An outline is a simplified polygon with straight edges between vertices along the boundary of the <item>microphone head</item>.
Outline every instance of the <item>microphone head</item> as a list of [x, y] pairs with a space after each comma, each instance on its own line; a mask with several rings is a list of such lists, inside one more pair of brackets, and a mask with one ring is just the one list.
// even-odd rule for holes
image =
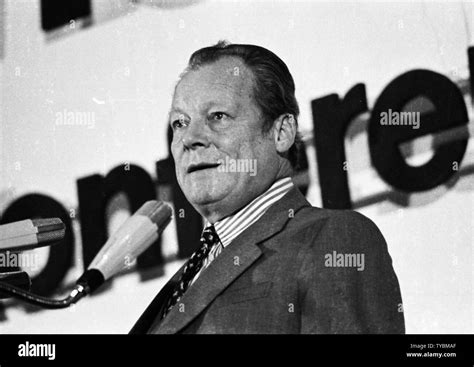
[[37, 227], [38, 232], [37, 237], [39, 243], [44, 243], [49, 242], [58, 241], [64, 238], [66, 229], [64, 223], [58, 218], [42, 218], [40, 219], [33, 219], [32, 222], [35, 227]]
[[64, 238], [66, 231], [65, 225], [60, 218], [42, 218], [38, 219], [28, 219], [0, 225], [0, 251], [7, 250], [21, 251], [43, 246], [50, 245]]
[[171, 207], [167, 204], [161, 201], [152, 200], [146, 202], [137, 210], [136, 215], [142, 215], [148, 217], [151, 221], [157, 225], [159, 233], [168, 225], [171, 219], [172, 215], [172, 211]]

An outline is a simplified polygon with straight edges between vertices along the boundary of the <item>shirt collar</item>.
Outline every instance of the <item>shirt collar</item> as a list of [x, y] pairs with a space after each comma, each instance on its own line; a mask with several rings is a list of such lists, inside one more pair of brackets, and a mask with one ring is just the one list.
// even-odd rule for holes
[[[223, 246], [225, 247], [231, 243], [237, 236], [263, 216], [268, 209], [276, 202], [282, 198], [294, 185], [290, 177], [285, 177], [274, 182], [269, 189], [254, 199], [248, 204], [235, 213], [220, 220], [213, 224]], [[206, 219], [205, 223], [205, 227], [209, 226], [210, 224]]]

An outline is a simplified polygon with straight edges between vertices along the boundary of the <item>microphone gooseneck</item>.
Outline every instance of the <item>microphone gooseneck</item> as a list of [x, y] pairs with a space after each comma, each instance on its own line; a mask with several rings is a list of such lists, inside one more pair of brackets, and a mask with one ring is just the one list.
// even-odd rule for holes
[[81, 285], [77, 285], [69, 295], [69, 296], [61, 300], [57, 300], [37, 295], [6, 283], [0, 281], [0, 291], [6, 294], [22, 300], [28, 303], [42, 307], [42, 308], [53, 309], [65, 308], [76, 302], [87, 294], [88, 294], [87, 290]]

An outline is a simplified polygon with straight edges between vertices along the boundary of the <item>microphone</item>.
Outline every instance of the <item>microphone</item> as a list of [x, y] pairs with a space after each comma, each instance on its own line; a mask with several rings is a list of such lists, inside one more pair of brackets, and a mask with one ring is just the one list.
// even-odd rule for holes
[[0, 252], [8, 249], [9, 250], [22, 251], [44, 246], [49, 245], [53, 242], [63, 239], [65, 235], [65, 224], [58, 218], [46, 218], [44, 219], [29, 219], [6, 224], [0, 226]]
[[77, 298], [75, 302], [84, 295], [94, 291], [107, 280], [126, 268], [137, 257], [147, 249], [150, 245], [156, 241], [161, 233], [170, 222], [172, 215], [172, 209], [168, 204], [152, 200], [145, 203], [135, 214], [128, 218], [120, 228], [110, 237], [91, 263], [88, 268], [76, 282], [76, 287], [71, 294], [72, 297]]
[[59, 300], [51, 299], [30, 293], [0, 280], [0, 296], [4, 293], [8, 296], [14, 296], [35, 305], [51, 309], [55, 309], [68, 307], [96, 289], [106, 281], [125, 268], [137, 257], [156, 241], [161, 233], [171, 220], [172, 212], [170, 205], [157, 201], [148, 201], [119, 228], [106, 242], [87, 269], [77, 281], [75, 287], [66, 298]]

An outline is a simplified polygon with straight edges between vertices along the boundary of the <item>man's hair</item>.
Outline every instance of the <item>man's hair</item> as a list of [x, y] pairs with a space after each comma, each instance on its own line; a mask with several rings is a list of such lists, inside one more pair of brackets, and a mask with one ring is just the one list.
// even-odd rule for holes
[[[192, 54], [188, 64], [187, 71], [197, 69], [203, 65], [210, 64], [224, 57], [237, 57], [241, 59], [248, 68], [252, 71], [254, 79], [254, 88], [253, 92], [255, 102], [260, 109], [263, 117], [263, 132], [266, 133], [272, 128], [274, 120], [284, 114], [289, 114], [293, 115], [297, 128], [298, 124], [299, 107], [295, 95], [295, 86], [293, 78], [287, 66], [279, 57], [269, 50], [259, 46], [246, 44], [232, 44], [226, 41], [219, 41], [216, 45], [199, 49]], [[294, 144], [290, 148], [288, 152], [288, 158], [293, 169], [297, 169], [299, 159], [301, 139], [297, 132]]]

